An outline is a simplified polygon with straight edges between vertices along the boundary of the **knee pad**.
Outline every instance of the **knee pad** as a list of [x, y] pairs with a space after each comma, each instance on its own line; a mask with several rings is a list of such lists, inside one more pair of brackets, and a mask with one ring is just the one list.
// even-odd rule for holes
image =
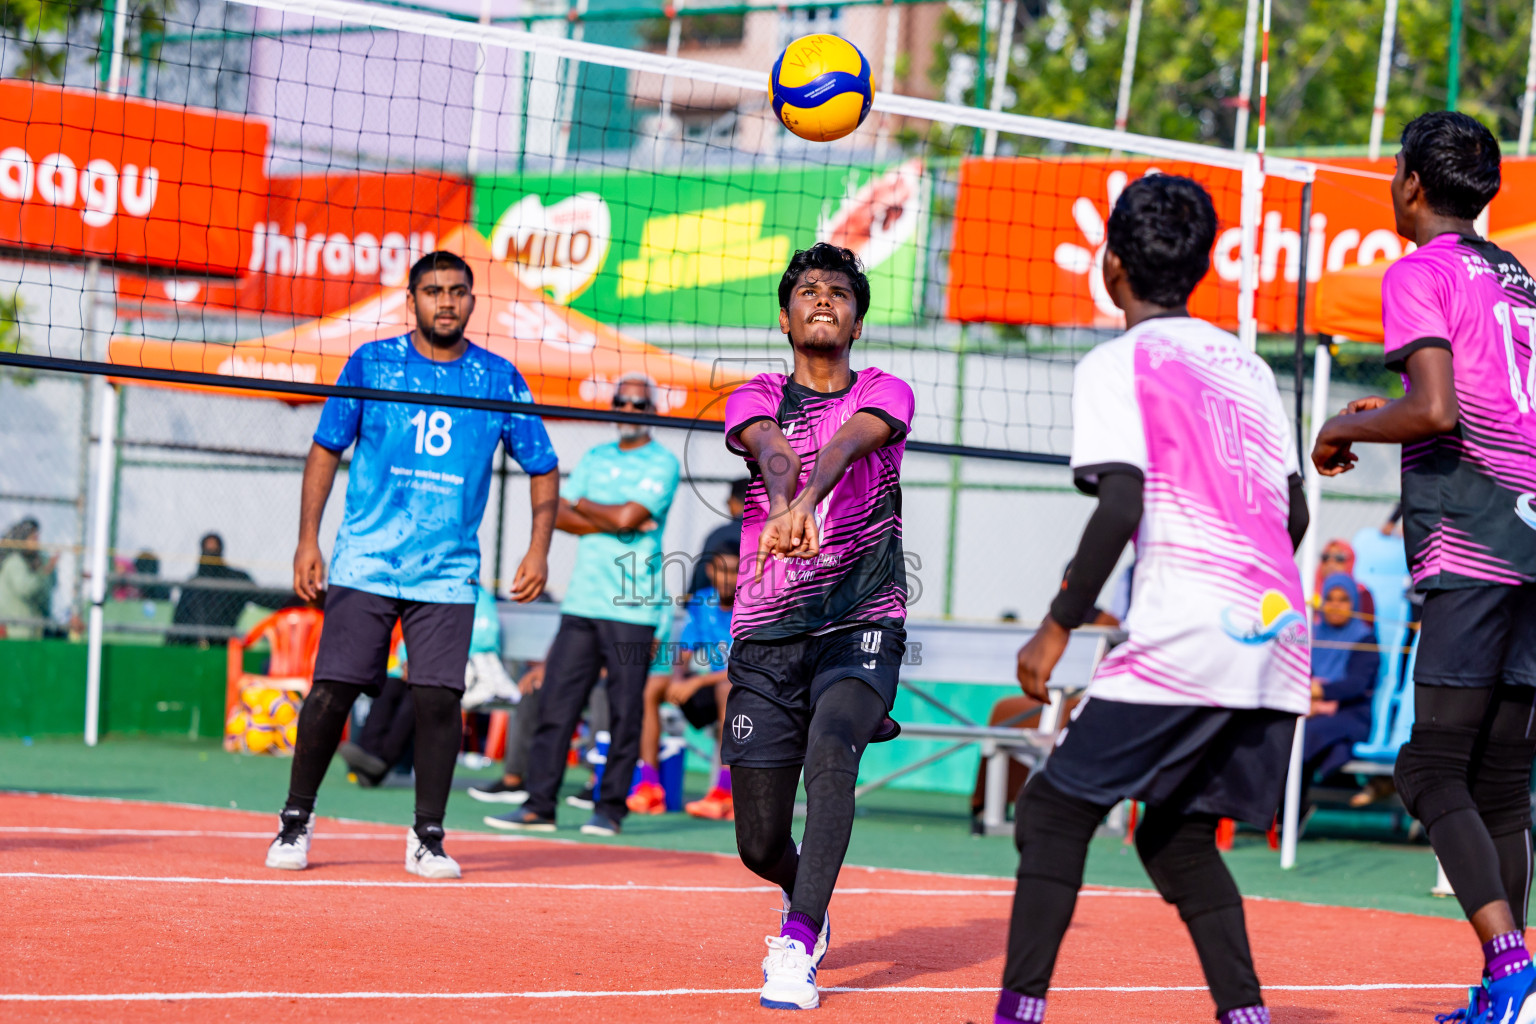
[[1536, 741], [1522, 741], [1513, 742], [1488, 741], [1482, 748], [1476, 764], [1472, 769], [1471, 796], [1491, 836], [1497, 837], [1531, 829], [1532, 824], [1530, 782], [1533, 762], [1536, 758]]
[[1477, 730], [1415, 724], [1409, 741], [1399, 751], [1394, 772], [1395, 786], [1405, 807], [1427, 830], [1447, 814], [1463, 810], [1477, 810], [1468, 784], [1472, 751], [1477, 738]]
[[1241, 905], [1241, 896], [1215, 845], [1216, 819], [1206, 817], [1166, 819], [1149, 814], [1135, 836], [1138, 854], [1149, 876], [1165, 901], [1177, 907], [1183, 920], [1187, 922], [1206, 913]]
[[1035, 773], [1023, 788], [1016, 803], [1015, 844], [1020, 854], [1019, 877], [1049, 880], [1077, 887], [1081, 885], [1083, 869], [1089, 843], [1107, 809], [1063, 793], [1041, 774]]
[[851, 722], [841, 719], [817, 723], [808, 739], [804, 770], [805, 785], [808, 789], [825, 773], [838, 773], [857, 778], [861, 753], [856, 743], [855, 731]]

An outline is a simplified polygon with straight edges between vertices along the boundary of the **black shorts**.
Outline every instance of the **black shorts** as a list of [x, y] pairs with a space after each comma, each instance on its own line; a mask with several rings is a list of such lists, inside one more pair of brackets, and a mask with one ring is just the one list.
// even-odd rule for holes
[[327, 588], [324, 609], [325, 614], [314, 673], [314, 679], [356, 684], [375, 697], [381, 691], [387, 668], [390, 638], [397, 619], [401, 623], [407, 653], [408, 683], [418, 686], [439, 686], [463, 693], [474, 617], [475, 605], [419, 602], [387, 597], [332, 584]]
[[893, 705], [905, 646], [905, 629], [868, 626], [818, 636], [804, 635], [768, 642], [738, 640], [733, 644], [727, 665], [731, 691], [727, 703], [722, 755], [723, 764], [762, 768], [786, 767], [804, 764], [811, 714], [817, 700], [834, 683], [850, 678], [864, 681], [882, 697], [888, 712]]
[[699, 688], [689, 699], [678, 706], [684, 717], [694, 728], [702, 730], [719, 722], [719, 706], [714, 685], [706, 685]]
[[1459, 687], [1489, 687], [1501, 681], [1517, 685], [1536, 686], [1536, 583], [1517, 586], [1497, 585], [1430, 591], [1424, 599], [1419, 643], [1414, 672], [1414, 684]]
[[1149, 705], [1089, 698], [1081, 703], [1042, 771], [1059, 790], [1106, 808], [1126, 798], [1175, 811], [1231, 818], [1265, 828], [1271, 826], [1283, 795], [1297, 715], [1274, 710]]

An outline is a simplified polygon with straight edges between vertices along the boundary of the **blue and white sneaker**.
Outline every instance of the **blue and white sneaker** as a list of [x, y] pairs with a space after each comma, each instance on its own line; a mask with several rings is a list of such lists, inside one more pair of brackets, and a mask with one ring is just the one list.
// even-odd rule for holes
[[1489, 1004], [1486, 987], [1487, 981], [1485, 978], [1479, 985], [1468, 989], [1468, 1006], [1448, 1013], [1437, 1014], [1435, 1018], [1436, 1024], [1480, 1024], [1485, 1021]]
[[[830, 916], [828, 912], [824, 917], [823, 923], [816, 940], [815, 946], [811, 953], [814, 965], [819, 968], [827, 952], [830, 940]], [[781, 925], [792, 909], [790, 895], [781, 891], [782, 900]]]
[[1487, 1007], [1484, 1017], [1473, 1019], [1478, 1024], [1536, 1024], [1536, 967], [1528, 967], [1499, 981], [1490, 981], [1485, 984]]
[[819, 1005], [819, 994], [816, 984], [817, 967], [810, 952], [797, 940], [771, 935], [765, 939], [769, 951], [762, 964], [764, 982], [760, 995], [760, 1006], [772, 1009], [799, 1010], [816, 1009]]

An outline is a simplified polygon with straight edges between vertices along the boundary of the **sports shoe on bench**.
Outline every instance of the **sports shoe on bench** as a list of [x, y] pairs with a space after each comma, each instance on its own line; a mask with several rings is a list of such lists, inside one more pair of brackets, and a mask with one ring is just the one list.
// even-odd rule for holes
[[268, 868], [287, 870], [303, 870], [307, 868], [307, 854], [310, 847], [314, 828], [314, 817], [312, 813], [293, 808], [285, 808], [280, 815], [280, 832], [269, 846], [265, 863]]
[[486, 825], [498, 829], [512, 831], [552, 832], [557, 829], [554, 816], [544, 817], [525, 807], [505, 815], [497, 816], [486, 816], [482, 819]]
[[732, 792], [714, 786], [703, 798], [685, 804], [685, 811], [692, 816], [704, 819], [734, 821], [734, 809]]
[[636, 785], [627, 798], [626, 803], [631, 813], [644, 814], [662, 814], [666, 812], [666, 794], [664, 788], [658, 783], [642, 781]]
[[405, 864], [408, 873], [431, 879], [457, 879], [461, 877], [461, 866], [443, 851], [444, 829], [439, 825], [428, 825], [408, 829]]
[[760, 1006], [773, 1009], [798, 1010], [813, 1009], [819, 1007], [819, 993], [815, 982], [817, 969], [812, 956], [799, 941], [773, 935], [765, 938], [769, 951], [762, 964], [764, 983], [760, 993]]
[[[814, 966], [818, 969], [827, 952], [830, 940], [830, 916], [828, 912], [824, 916], [823, 923], [817, 937], [814, 949], [811, 952]], [[781, 921], [788, 916], [792, 909], [790, 894], [781, 891], [782, 902]]]

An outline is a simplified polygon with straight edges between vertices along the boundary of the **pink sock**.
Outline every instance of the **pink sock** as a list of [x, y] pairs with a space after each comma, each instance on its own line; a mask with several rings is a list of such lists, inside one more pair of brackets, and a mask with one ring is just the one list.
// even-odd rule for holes
[[656, 768], [643, 760], [640, 764], [640, 780], [641, 784], [649, 784], [660, 785], [659, 775]]
[[714, 787], [726, 793], [731, 793], [731, 778], [729, 766], [722, 766], [717, 775]]

